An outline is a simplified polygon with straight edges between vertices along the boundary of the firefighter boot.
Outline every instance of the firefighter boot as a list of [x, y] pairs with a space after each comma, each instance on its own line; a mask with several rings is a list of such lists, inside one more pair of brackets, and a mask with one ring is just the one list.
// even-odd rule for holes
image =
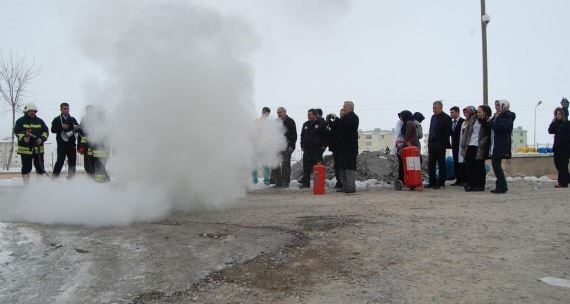
[[29, 184], [30, 174], [23, 174], [22, 176], [24, 184], [27, 185]]

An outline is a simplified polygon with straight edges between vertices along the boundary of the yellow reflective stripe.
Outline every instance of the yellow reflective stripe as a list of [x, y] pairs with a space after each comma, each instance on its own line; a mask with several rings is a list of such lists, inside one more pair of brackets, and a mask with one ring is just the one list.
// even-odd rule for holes
[[31, 155], [32, 153], [32, 152], [28, 147], [18, 146], [17, 150], [17, 154], [22, 154]]
[[32, 128], [41, 129], [42, 127], [42, 125], [40, 124], [23, 124], [23, 128], [30, 129], [28, 128]]
[[87, 138], [86, 137], [82, 137], [81, 139], [81, 143], [87, 143]]
[[25, 135], [25, 133], [19, 133], [15, 135], [18, 137], [18, 140], [22, 140], [22, 139]]
[[109, 153], [105, 151], [95, 150], [93, 152], [93, 156], [96, 157], [100, 158], [103, 157], [108, 157]]
[[31, 147], [22, 146], [18, 146], [17, 151], [18, 154], [25, 154], [40, 153], [44, 153], [45, 151], [44, 147], [43, 146], [30, 148]]
[[41, 136], [45, 138], [48, 138], [48, 133], [44, 132], [43, 132]]

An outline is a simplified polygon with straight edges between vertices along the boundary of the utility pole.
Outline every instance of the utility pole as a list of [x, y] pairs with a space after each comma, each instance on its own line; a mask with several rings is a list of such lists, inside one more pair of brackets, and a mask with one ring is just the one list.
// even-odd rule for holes
[[481, 0], [481, 17], [482, 39], [482, 51], [483, 73], [483, 104], [488, 106], [488, 79], [487, 58], [487, 35], [486, 30], [487, 26], [490, 21], [490, 17], [486, 14], [485, 5], [485, 0]]

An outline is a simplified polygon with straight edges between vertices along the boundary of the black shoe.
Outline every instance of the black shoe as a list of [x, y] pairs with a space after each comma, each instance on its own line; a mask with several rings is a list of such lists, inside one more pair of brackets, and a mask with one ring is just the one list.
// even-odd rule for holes
[[429, 185], [425, 185], [424, 188], [434, 188], [438, 185], [431, 184], [427, 184]]
[[334, 187], [336, 189], [342, 189], [343, 187], [343, 185], [339, 183], [336, 183]]
[[452, 186], [462, 186], [465, 184], [461, 182], [456, 182], [449, 185]]
[[470, 192], [473, 191], [473, 188], [469, 186], [465, 186], [464, 188], [466, 192]]
[[490, 191], [491, 193], [502, 194], [506, 193], [507, 191], [508, 190], [498, 189], [494, 189]]
[[301, 189], [306, 188], [310, 188], [310, 185], [300, 185], [299, 188]]
[[355, 190], [347, 190], [349, 189], [342, 191], [347, 194], [351, 193], [355, 193]]
[[271, 186], [271, 188], [283, 188], [283, 186], [278, 184], [274, 184], [276, 185]]
[[337, 189], [336, 192], [344, 192], [345, 190], [341, 188], [342, 189]]
[[474, 187], [470, 190], [473, 192], [484, 192], [485, 190], [484, 188], [480, 187]]

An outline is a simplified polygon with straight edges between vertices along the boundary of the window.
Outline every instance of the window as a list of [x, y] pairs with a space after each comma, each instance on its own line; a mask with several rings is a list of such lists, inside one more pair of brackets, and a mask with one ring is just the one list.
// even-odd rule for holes
[[523, 139], [520, 139], [520, 143], [522, 144], [523, 143]]
[[367, 146], [371, 146], [372, 144], [372, 142], [366, 142], [365, 145]]
[[366, 135], [366, 139], [372, 139], [372, 135]]

